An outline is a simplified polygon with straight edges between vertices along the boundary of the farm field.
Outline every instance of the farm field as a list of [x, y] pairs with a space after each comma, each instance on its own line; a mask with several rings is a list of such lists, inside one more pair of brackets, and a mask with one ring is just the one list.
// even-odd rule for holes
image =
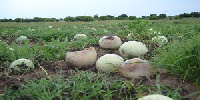
[[[175, 100], [196, 100], [200, 99], [200, 18], [188, 18], [187, 19], [175, 20], [157, 20], [153, 21], [145, 20], [136, 20], [132, 21], [124, 20], [99, 21], [85, 22], [42, 22], [20, 23], [10, 22], [4, 23], [0, 23], [0, 98], [6, 100], [11, 99], [30, 100], [28, 99], [43, 100], [75, 100], [79, 99], [88, 100], [104, 99], [113, 100], [119, 99], [132, 100], [136, 100], [141, 97], [150, 94], [161, 94], [169, 97]], [[97, 71], [96, 64], [85, 67], [71, 66], [65, 61], [66, 53], [70, 52], [83, 50], [85, 48], [94, 47], [97, 53], [97, 59], [106, 54], [115, 54], [121, 56], [118, 49], [104, 49], [100, 47], [98, 41], [104, 36], [119, 36], [123, 43], [130, 41], [136, 41], [144, 43], [149, 51], [141, 56], [135, 56], [135, 58], [140, 58], [149, 61], [152, 65], [154, 69], [153, 74], [150, 78], [144, 77], [137, 79], [129, 79], [123, 76], [119, 72], [111, 73], [105, 73]], [[35, 68], [31, 70], [26, 70], [22, 72], [15, 72], [9, 68], [12, 62], [22, 58], [28, 59], [33, 62]], [[166, 36], [168, 43], [158, 43], [151, 39], [157, 36]], [[29, 39], [23, 43], [16, 42], [16, 39], [21, 36], [25, 36]], [[74, 39], [75, 34], [85, 34], [88, 39]], [[128, 60], [128, 58], [124, 58], [124, 60]]]

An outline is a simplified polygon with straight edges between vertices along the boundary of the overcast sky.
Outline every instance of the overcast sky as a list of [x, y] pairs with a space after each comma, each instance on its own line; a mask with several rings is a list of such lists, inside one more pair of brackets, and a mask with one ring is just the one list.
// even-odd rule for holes
[[200, 12], [200, 0], [0, 0], [0, 18], [13, 18], [11, 19], [20, 18], [31, 18], [35, 17], [60, 18], [64, 18], [68, 16], [85, 16], [83, 15], [91, 16], [95, 16], [93, 15], [97, 14], [100, 16], [110, 15], [117, 16], [123, 14], [128, 14], [126, 15], [131, 16], [133, 15], [139, 17], [144, 16], [148, 16], [151, 14], [159, 14], [164, 13], [168, 15], [168, 16], [181, 14], [184, 13], [196, 12]]

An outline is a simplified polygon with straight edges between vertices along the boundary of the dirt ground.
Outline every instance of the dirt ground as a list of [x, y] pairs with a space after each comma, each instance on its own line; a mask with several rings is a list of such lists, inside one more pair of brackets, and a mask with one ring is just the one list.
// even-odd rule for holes
[[[65, 78], [69, 76], [70, 74], [70, 70], [74, 70], [76, 68], [68, 66], [66, 62], [63, 60], [60, 61], [54, 62], [45, 62], [40, 65], [39, 64], [35, 64], [36, 69], [30, 72], [23, 75], [10, 75], [2, 74], [0, 77], [0, 94], [3, 94], [3, 89], [6, 87], [13, 86], [13, 89], [17, 89], [18, 88], [20, 84], [29, 79], [40, 79], [41, 77], [45, 77], [46, 75], [42, 69], [43, 67], [47, 72], [50, 77], [52, 77], [57, 73], [59, 73], [61, 68], [62, 68], [62, 76]], [[198, 91], [198, 88], [193, 84], [189, 82], [185, 81], [181, 80], [183, 79], [178, 78], [166, 73], [166, 72], [161, 69], [156, 71], [158, 72], [156, 73], [160, 74], [159, 83], [158, 81], [155, 74], [150, 80], [145, 78], [141, 81], [140, 79], [140, 81], [142, 85], [147, 85], [156, 86], [156, 84], [164, 85], [173, 88], [180, 88], [179, 92], [182, 96], [186, 96], [187, 95]], [[104, 50], [100, 48], [95, 47], [95, 48], [98, 53], [98, 57], [102, 56], [106, 54], [112, 53], [113, 54], [119, 54], [118, 50]], [[78, 69], [97, 73], [98, 72], [94, 65], [89, 67]], [[194, 95], [194, 96], [187, 98], [190, 100], [196, 100], [198, 96], [199, 95]], [[114, 74], [117, 76], [123, 78], [121, 75], [117, 74]], [[136, 82], [138, 81], [133, 81]], [[135, 84], [134, 82], [133, 84]], [[165, 92], [164, 90], [163, 92]], [[41, 67], [42, 65], [42, 68]]]

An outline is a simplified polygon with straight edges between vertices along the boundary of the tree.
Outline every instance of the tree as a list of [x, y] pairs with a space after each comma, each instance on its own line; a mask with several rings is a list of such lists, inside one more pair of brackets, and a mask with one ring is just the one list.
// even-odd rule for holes
[[19, 22], [17, 23], [22, 22], [22, 19], [21, 18], [17, 18], [16, 17], [15, 22]]
[[121, 14], [123, 15], [119, 15], [118, 18], [120, 20], [124, 20], [128, 18], [129, 17], [125, 14]]
[[117, 17], [121, 17], [125, 18], [129, 17], [125, 14], [120, 15]]
[[200, 17], [200, 12], [192, 12], [190, 13], [191, 17]]
[[56, 22], [59, 22], [61, 20], [57, 19], [56, 18]]
[[166, 18], [166, 14], [161, 14], [160, 13], [159, 18], [163, 19]]
[[69, 17], [64, 18], [64, 21], [69, 21], [73, 22], [77, 20], [73, 17], [67, 16]]
[[33, 22], [33, 20], [31, 19], [26, 18], [22, 21], [25, 22]]
[[98, 18], [98, 14], [95, 14], [94, 17], [96, 20]]
[[136, 16], [129, 16], [128, 19], [131, 20], [135, 20], [136, 18]]
[[41, 18], [39, 17], [34, 17], [33, 20], [33, 22], [42, 22]]
[[65, 19], [61, 18], [58, 20], [62, 21]]
[[193, 17], [188, 13], [185, 13], [183, 14], [185, 18], [189, 17]]
[[99, 20], [108, 20], [108, 17], [106, 16], [101, 16], [100, 15]]
[[182, 18], [179, 16], [176, 16], [173, 18], [177, 20], [180, 19]]
[[78, 16], [74, 18], [77, 20], [75, 21], [83, 21], [87, 22], [90, 21], [94, 21], [94, 18], [90, 16]]
[[181, 15], [178, 15], [180, 19], [183, 18], [184, 18], [184, 14], [179, 14]]
[[115, 17], [111, 15], [107, 15], [107, 20], [114, 20], [115, 18]]
[[145, 16], [142, 16], [142, 19], [147, 19], [149, 17]]
[[8, 19], [9, 22], [13, 22], [13, 20], [12, 19]]
[[158, 20], [160, 18], [156, 15], [158, 14], [150, 14], [150, 15], [149, 19], [152, 20]]

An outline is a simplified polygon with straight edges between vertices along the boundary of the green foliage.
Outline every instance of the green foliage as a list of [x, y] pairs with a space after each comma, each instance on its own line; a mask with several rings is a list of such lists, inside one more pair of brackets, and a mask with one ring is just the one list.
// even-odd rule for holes
[[3, 63], [4, 62], [9, 61], [13, 61], [14, 60], [13, 55], [14, 57], [13, 53], [13, 50], [10, 50], [8, 46], [5, 42], [0, 42], [0, 67]]
[[74, 18], [78, 21], [90, 22], [88, 21], [94, 21], [94, 18], [90, 16], [78, 16]]
[[99, 20], [108, 20], [108, 17], [106, 16], [101, 16], [100, 15]]
[[[103, 20], [127, 20], [127, 17], [129, 17], [125, 14], [122, 14], [117, 17], [115, 17], [111, 15], [103, 16], [100, 18], [99, 19], [98, 14], [95, 14], [94, 16], [90, 18], [87, 16], [77, 16], [78, 17], [84, 17], [86, 18], [75, 19], [77, 18], [75, 17], [71, 17], [69, 16], [65, 18], [64, 17], [64, 21], [72, 21], [70, 22], [79, 21], [94, 21], [94, 19]], [[159, 16], [155, 15], [157, 16], [151, 16], [156, 14], [151, 14], [150, 17], [149, 16], [142, 16], [142, 19], [146, 19], [149, 17], [149, 19], [152, 20], [156, 20], [160, 19], [169, 18], [171, 21], [173, 17], [177, 18], [181, 19], [182, 18], [186, 18], [190, 17], [195, 18], [199, 18], [200, 16], [200, 12], [190, 12], [192, 13], [187, 13], [179, 14], [178, 17], [176, 16], [168, 16], [168, 18], [166, 14], [159, 14]], [[54, 18], [47, 18], [35, 17], [32, 19], [28, 18], [22, 19], [24, 18], [17, 18], [13, 20], [14, 19], [0, 19], [0, 22], [19, 22], [17, 23], [22, 22], [55, 22], [62, 21], [63, 19], [63, 18], [58, 19]], [[134, 20], [134, 18], [130, 18], [130, 19], [128, 18], [130, 20]], [[86, 17], [88, 17], [87, 19]]]
[[100, 99], [100, 98], [105, 99], [111, 99], [111, 98], [116, 96], [117, 97], [119, 95], [112, 95], [120, 92], [116, 91], [121, 88], [123, 83], [119, 81], [115, 81], [111, 84], [107, 79], [103, 78], [106, 75], [94, 74], [96, 73], [83, 72], [79, 72], [72, 75], [67, 79], [64, 79], [64, 80], [59, 77], [54, 78], [54, 80], [47, 80], [43, 78], [39, 80], [31, 80], [26, 83], [21, 85], [18, 90], [14, 91], [10, 89], [6, 90], [3, 98], [6, 99], [10, 98], [15, 99], [26, 98], [39, 100], [43, 99], [47, 100], [57, 99], [61, 100], [62, 99]]
[[64, 18], [64, 21], [69, 21], [73, 22], [77, 20], [73, 17], [67, 16], [69, 17]]
[[22, 22], [22, 19], [21, 18], [17, 18], [16, 17], [15, 22]]
[[98, 14], [95, 14], [94, 17], [96, 20], [98, 18]]
[[167, 89], [169, 88], [164, 86], [160, 86], [160, 84], [157, 84], [157, 86], [153, 86], [141, 85], [140, 82], [136, 84], [133, 84], [133, 81], [124, 81], [120, 79], [114, 78], [111, 75], [107, 74], [94, 73], [90, 72], [82, 71], [73, 71], [71, 70], [69, 74], [71, 75], [66, 79], [62, 79], [60, 75], [55, 76], [53, 80], [49, 79], [42, 78], [38, 80], [31, 80], [24, 82], [26, 83], [21, 84], [17, 90], [12, 90], [12, 87], [8, 88], [4, 91], [4, 95], [0, 98], [7, 100], [8, 99], [24, 99], [45, 100], [53, 100], [51, 99], [62, 100], [70, 99], [77, 100], [92, 100], [97, 99], [95, 100], [104, 99], [108, 100], [117, 99], [123, 99], [125, 98], [131, 100], [135, 100], [147, 94], [160, 93], [159, 91], [163, 90], [167, 90], [168, 94], [164, 94], [171, 97], [176, 100], [176, 99], [181, 98], [178, 94], [174, 95], [175, 92], [176, 94], [178, 89], [172, 91]]
[[17, 59], [24, 58], [35, 60], [44, 61], [52, 61], [62, 59], [64, 59], [66, 51], [68, 47], [68, 42], [61, 42], [58, 40], [51, 39], [52, 42], [46, 42], [44, 46], [40, 47], [41, 44], [39, 43], [36, 44], [31, 46], [28, 44], [19, 45], [15, 43], [14, 43], [10, 46], [15, 50], [8, 50], [10, 49], [6, 47], [8, 46], [1, 45], [0, 48], [2, 47], [1, 52], [3, 52], [0, 56], [3, 58], [0, 61], [7, 61], [11, 62]]
[[14, 20], [10, 19], [5, 19], [7, 18], [3, 19], [0, 19], [0, 22], [14, 22]]
[[166, 18], [166, 14], [159, 14], [159, 18], [163, 19]]
[[131, 20], [135, 20], [136, 18], [136, 16], [129, 16], [128, 19]]
[[46, 42], [44, 46], [42, 47], [40, 51], [43, 53], [41, 54], [42, 56], [43, 61], [48, 60], [46, 61], [51, 61], [64, 59], [66, 51], [68, 47], [68, 43], [66, 42], [61, 42], [58, 40], [52, 39], [51, 41], [53, 42]]
[[122, 20], [124, 20], [128, 18], [128, 15], [124, 14], [120, 14], [122, 15], [119, 15], [117, 19]]
[[[66, 51], [72, 51], [81, 50], [84, 48], [92, 46], [98, 46], [98, 42], [101, 37], [107, 35], [118, 35], [124, 42], [128, 41], [126, 36], [131, 33], [133, 33], [132, 40], [143, 42], [147, 45], [151, 55], [147, 55], [147, 60], [152, 60], [155, 66], [159, 66], [167, 69], [167, 71], [182, 78], [186, 77], [188, 82], [193, 82], [198, 85], [199, 83], [199, 77], [197, 73], [199, 70], [199, 42], [200, 22], [198, 18], [184, 19], [178, 20], [152, 20], [148, 21], [144, 20], [136, 20], [132, 21], [124, 20], [117, 20], [86, 22], [76, 22], [70, 23], [62, 22], [56, 23], [58, 22], [19, 23], [0, 23], [0, 39], [9, 44], [0, 44], [0, 66], [1, 70], [10, 65], [10, 63], [19, 58], [27, 58], [34, 62], [41, 63], [51, 61], [55, 61], [64, 60]], [[169, 91], [166, 95], [176, 99], [181, 98], [178, 89], [169, 89], [160, 85], [156, 85], [157, 91], [155, 87], [138, 84], [134, 85], [130, 82], [126, 82], [116, 79], [104, 75], [100, 75], [99, 73], [93, 74], [85, 72], [76, 72], [66, 79], [63, 79], [56, 83], [56, 79], [52, 80], [43, 79], [30, 81], [24, 84], [17, 90], [12, 90], [10, 89], [6, 90], [4, 97], [14, 99], [26, 98], [31, 99], [47, 98], [48, 99], [97, 99], [136, 99], [139, 97], [149, 94], [155, 93], [161, 93], [163, 89]], [[151, 43], [153, 37], [161, 35], [167, 37], [169, 44], [166, 44], [161, 47], [156, 47], [156, 45]], [[16, 38], [23, 35], [27, 36], [30, 41], [24, 44], [16, 44], [15, 42]], [[72, 38], [77, 34], [84, 34], [89, 37], [83, 41], [76, 41]], [[60, 86], [56, 91], [56, 85], [65, 84], [61, 90]], [[37, 90], [44, 95], [37, 96]], [[28, 92], [34, 89], [34, 93]], [[15, 50], [9, 50], [9, 48], [13, 48]], [[53, 28], [49, 28], [48, 26], [53, 26]], [[178, 93], [178, 96], [173, 95]], [[154, 50], [156, 52], [150, 52]], [[40, 84], [45, 84], [45, 86]], [[144, 58], [146, 58], [145, 54]]]
[[175, 20], [180, 19], [182, 18], [179, 16], [175, 16], [174, 19], [177, 19]]
[[56, 18], [44, 18], [38, 17], [34, 17], [32, 21], [35, 22], [52, 22], [56, 21]]
[[189, 14], [193, 17], [200, 17], [200, 12], [192, 12]]
[[91, 38], [93, 39], [88, 39], [87, 41], [89, 45], [98, 45], [99, 39], [100, 38]]
[[11, 19], [8, 20], [10, 21], [4, 21], [7, 22], [18, 22], [16, 23], [23, 22], [52, 22], [57, 21], [55, 22], [60, 21], [58, 19], [54, 18], [43, 18], [39, 17], [35, 17], [32, 19], [26, 19], [28, 18], [25, 19], [21, 18], [17, 18], [13, 20]]
[[52, 38], [57, 39], [64, 37], [65, 37], [66, 34], [65, 34], [61, 32], [48, 31], [40, 34], [34, 34], [36, 35], [32, 38], [38, 40], [46, 41], [50, 42]]
[[73, 17], [67, 16], [69, 17], [64, 18], [64, 21], [72, 21], [70, 22], [79, 21], [84, 21], [85, 22], [94, 21], [94, 18], [90, 16], [81, 16]]
[[[33, 59], [38, 55], [36, 54], [40, 52], [36, 52], [38, 51], [38, 47], [37, 46], [33, 46], [33, 48], [29, 48], [31, 47], [26, 43], [23, 45], [19, 45], [15, 43], [13, 43], [11, 47], [15, 50], [13, 50], [13, 56], [14, 54], [13, 59], [16, 60], [22, 58]], [[35, 50], [37, 51], [34, 51]]]
[[115, 19], [115, 17], [111, 15], [107, 15], [107, 19], [108, 18], [107, 20], [113, 20]]
[[87, 46], [88, 44], [88, 43], [81, 40], [76, 40], [78, 41], [71, 41], [69, 44], [70, 48], [72, 51], [77, 50], [81, 50]]
[[132, 22], [128, 25], [129, 30], [130, 29], [133, 30], [134, 33], [141, 33], [146, 31], [147, 29], [149, 24], [148, 21], [137, 20]]
[[155, 14], [150, 14], [149, 20], [158, 20], [160, 18]]
[[[47, 80], [43, 78], [39, 80], [31, 80], [27, 82], [25, 83], [27, 84], [22, 84], [18, 90], [14, 91], [13, 91], [9, 89], [5, 91], [5, 95], [2, 97], [5, 99], [28, 99], [41, 100], [45, 100], [60, 99], [58, 100], [64, 99], [63, 96], [65, 93], [64, 91], [69, 87], [66, 83], [68, 82], [62, 79], [58, 77], [59, 78], [55, 78], [55, 80]], [[64, 98], [67, 99], [67, 98], [68, 97]]]
[[131, 31], [132, 36], [128, 38], [133, 38], [131, 39], [141, 41], [146, 40], [150, 40], [151, 39], [150, 35], [152, 35], [148, 33], [148, 29], [150, 24], [149, 23], [148, 21], [138, 20], [136, 20], [134, 21], [130, 23], [129, 23], [128, 27]]
[[199, 74], [200, 70], [200, 51], [199, 53], [200, 47], [200, 43], [199, 45], [200, 39], [199, 41], [200, 36], [196, 36], [198, 37], [194, 37], [191, 39], [186, 39], [181, 41], [177, 41], [175, 40], [163, 48], [158, 48], [157, 50], [158, 54], [153, 60], [156, 65], [166, 68], [169, 73], [170, 71], [170, 73], [180, 77], [185, 77], [189, 80], [191, 80], [194, 82], [200, 83], [200, 78]]

